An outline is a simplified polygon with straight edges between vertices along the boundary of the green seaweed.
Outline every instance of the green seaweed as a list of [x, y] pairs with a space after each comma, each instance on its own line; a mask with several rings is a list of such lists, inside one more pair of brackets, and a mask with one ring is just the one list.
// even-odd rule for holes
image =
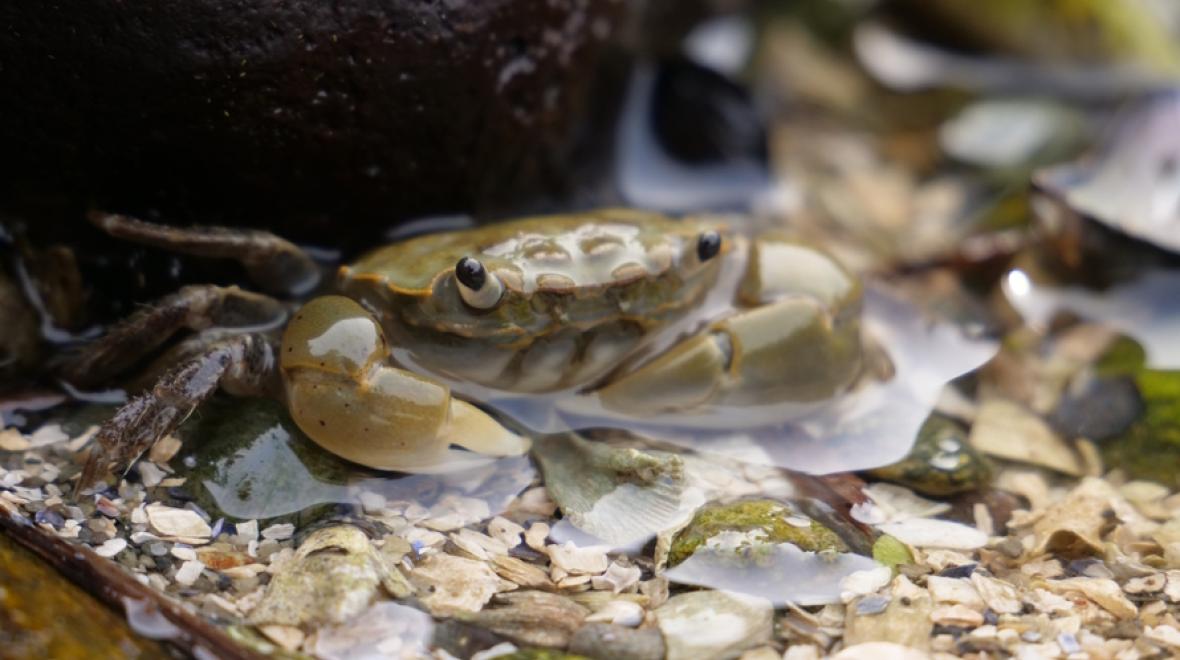
[[806, 518], [779, 500], [753, 499], [726, 504], [707, 505], [698, 511], [690, 523], [676, 535], [669, 550], [668, 566], [675, 566], [685, 560], [710, 539], [724, 532], [752, 533], [759, 534], [758, 543], [763, 544], [791, 543], [806, 551], [833, 551], [846, 552], [849, 548], [836, 533], [814, 520], [807, 518], [810, 522], [807, 526], [794, 525], [790, 518]]

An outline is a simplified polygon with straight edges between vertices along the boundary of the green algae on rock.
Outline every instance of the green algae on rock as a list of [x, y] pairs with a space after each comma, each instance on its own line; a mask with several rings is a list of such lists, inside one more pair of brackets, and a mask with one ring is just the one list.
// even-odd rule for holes
[[938, 415], [932, 415], [923, 425], [913, 448], [908, 456], [894, 464], [870, 470], [868, 474], [875, 478], [900, 484], [926, 495], [941, 497], [975, 490], [987, 484], [992, 477], [992, 468], [986, 459], [968, 442], [966, 429], [951, 419]]
[[738, 534], [744, 536], [744, 540], [738, 541], [739, 547], [753, 548], [757, 545], [769, 545], [781, 543], [790, 543], [805, 551], [847, 551], [848, 547], [836, 533], [778, 501], [761, 499], [740, 501], [729, 504], [711, 504], [700, 509], [689, 524], [676, 535], [672, 542], [668, 555], [669, 568], [678, 565], [691, 556], [702, 546], [722, 534]]

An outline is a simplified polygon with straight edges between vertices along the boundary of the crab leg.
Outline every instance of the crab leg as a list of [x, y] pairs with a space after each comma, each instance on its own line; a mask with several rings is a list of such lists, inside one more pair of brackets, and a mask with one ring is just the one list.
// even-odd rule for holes
[[126, 471], [139, 456], [161, 438], [177, 429], [201, 403], [220, 387], [239, 395], [265, 395], [274, 391], [273, 381], [276, 363], [270, 339], [263, 334], [249, 333], [219, 339], [207, 346], [201, 353], [164, 375], [150, 391], [132, 399], [101, 427], [96, 436], [94, 445], [76, 486], [75, 495], [92, 486], [104, 470]]
[[88, 386], [104, 382], [121, 373], [155, 351], [181, 330], [199, 331], [214, 327], [278, 327], [286, 318], [286, 309], [280, 302], [267, 296], [243, 290], [235, 286], [194, 285], [185, 287], [140, 310], [114, 326], [103, 336], [71, 353], [62, 360], [57, 371], [66, 381], [79, 386]]
[[685, 340], [638, 369], [619, 378], [599, 390], [600, 401], [609, 409], [636, 414], [650, 414], [691, 409], [710, 404], [745, 405], [814, 401], [828, 398], [847, 385], [858, 372], [860, 363], [859, 325], [854, 321], [835, 319], [814, 298], [790, 298], [735, 314], [709, 326], [705, 331]]
[[183, 228], [147, 222], [124, 215], [93, 211], [87, 215], [90, 222], [111, 236], [189, 255], [232, 259], [242, 264], [252, 279], [268, 291], [281, 295], [299, 295], [307, 293], [319, 283], [320, 269], [313, 259], [296, 245], [269, 232], [219, 227], [197, 227]]

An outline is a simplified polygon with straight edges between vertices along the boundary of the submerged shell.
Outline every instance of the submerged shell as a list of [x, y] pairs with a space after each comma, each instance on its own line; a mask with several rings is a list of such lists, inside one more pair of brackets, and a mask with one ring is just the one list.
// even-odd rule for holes
[[672, 526], [684, 516], [682, 506], [685, 484], [683, 463], [679, 457], [661, 452], [648, 452], [630, 448], [613, 447], [603, 442], [586, 440], [574, 434], [542, 437], [535, 444], [534, 452], [544, 474], [547, 491], [573, 526], [616, 547], [643, 541]]

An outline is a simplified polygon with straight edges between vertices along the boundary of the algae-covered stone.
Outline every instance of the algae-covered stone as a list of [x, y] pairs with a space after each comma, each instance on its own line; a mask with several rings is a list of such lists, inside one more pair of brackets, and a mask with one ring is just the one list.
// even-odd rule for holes
[[310, 535], [298, 549], [293, 560], [275, 573], [260, 603], [250, 614], [249, 622], [256, 625], [275, 624], [294, 626], [344, 622], [366, 610], [382, 588], [392, 596], [404, 597], [412, 593], [412, 588], [396, 566], [374, 547], [363, 531], [351, 525], [338, 525], [318, 530]]
[[301, 513], [298, 522], [307, 523], [328, 508], [324, 504], [352, 501], [353, 495], [345, 483], [359, 468], [321, 449], [304, 436], [293, 423], [280, 403], [263, 399], [219, 400], [202, 408], [202, 415], [192, 417], [179, 431], [185, 445], [172, 464], [179, 474], [188, 478], [186, 484], [201, 506], [212, 515], [243, 519], [266, 519]]
[[991, 466], [983, 456], [968, 442], [966, 429], [951, 419], [938, 415], [932, 415], [923, 425], [913, 448], [907, 457], [896, 463], [869, 471], [870, 475], [878, 479], [898, 483], [924, 494], [934, 496], [947, 496], [978, 489], [990, 481], [992, 474]]
[[903, 542], [892, 536], [885, 534], [877, 539], [872, 548], [872, 556], [878, 563], [891, 567], [896, 575], [898, 565], [914, 563], [914, 558], [909, 549]]
[[1180, 371], [1150, 369], [1146, 367], [1145, 353], [1139, 345], [1125, 338], [1115, 342], [1097, 364], [1095, 370], [1099, 378], [1131, 378], [1142, 398], [1143, 414], [1122, 433], [1103, 442], [1102, 453], [1106, 467], [1122, 469], [1129, 478], [1156, 481], [1172, 488], [1180, 487]]
[[751, 547], [789, 542], [804, 551], [848, 551], [847, 545], [837, 534], [819, 523], [797, 512], [789, 506], [776, 500], [756, 499], [724, 504], [708, 505], [699, 510], [688, 525], [674, 537], [668, 555], [668, 566], [677, 566], [712, 539], [717, 539], [722, 535], [738, 547]]

